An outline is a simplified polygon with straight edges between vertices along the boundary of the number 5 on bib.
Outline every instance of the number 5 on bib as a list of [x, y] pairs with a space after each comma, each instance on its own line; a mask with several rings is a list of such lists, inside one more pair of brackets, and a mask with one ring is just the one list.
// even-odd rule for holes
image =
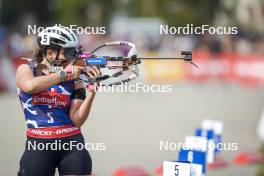
[[164, 161], [163, 164], [163, 176], [202, 176], [202, 166], [203, 165], [190, 163], [180, 162]]

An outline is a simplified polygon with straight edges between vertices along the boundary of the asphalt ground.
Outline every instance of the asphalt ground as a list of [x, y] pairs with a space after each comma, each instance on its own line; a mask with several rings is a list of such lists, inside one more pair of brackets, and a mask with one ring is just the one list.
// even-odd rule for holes
[[[229, 176], [233, 175], [246, 176], [254, 176], [258, 166], [238, 166], [232, 163], [235, 155], [242, 151], [255, 151], [259, 148], [261, 144], [256, 135], [256, 127], [264, 105], [264, 96], [262, 88], [245, 88], [234, 85], [218, 83], [202, 84], [180, 83], [172, 86], [173, 91], [169, 93], [146, 93], [141, 91], [137, 93], [98, 93], [96, 97], [88, 120], [82, 128], [83, 135], [88, 143], [104, 143], [106, 150], [96, 150], [90, 151], [93, 161], [93, 170], [97, 175], [106, 176], [111, 174], [118, 168], [122, 166], [137, 165], [142, 166], [151, 173], [165, 160], [176, 160], [178, 151], [168, 151], [160, 150], [160, 141], [167, 141], [175, 143], [183, 142], [185, 136], [194, 134], [194, 129], [200, 126], [203, 119], [208, 118], [220, 120], [224, 121], [224, 133], [223, 138], [224, 142], [238, 143], [238, 151], [224, 151], [219, 155], [231, 164], [226, 168], [214, 171], [210, 171], [205, 175], [210, 176]], [[10, 176], [16, 174], [25, 143], [25, 133], [26, 127], [22, 111], [18, 97], [15, 93], [0, 94], [0, 103], [2, 123], [0, 130], [1, 147], [0, 154], [0, 175]]]

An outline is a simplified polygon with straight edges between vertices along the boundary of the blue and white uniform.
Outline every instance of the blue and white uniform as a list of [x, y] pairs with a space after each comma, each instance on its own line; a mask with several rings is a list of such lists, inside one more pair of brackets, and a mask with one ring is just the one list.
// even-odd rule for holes
[[[32, 137], [45, 138], [62, 137], [69, 136], [75, 134], [80, 133], [80, 130], [76, 127], [75, 127], [69, 116], [69, 111], [71, 103], [73, 92], [75, 88], [75, 81], [66, 81], [48, 88], [47, 90], [40, 93], [32, 94], [27, 93], [18, 88], [18, 93], [21, 104], [24, 112], [25, 118], [28, 128], [27, 135]], [[32, 68], [35, 76], [37, 76], [37, 72], [36, 65], [33, 65]]]

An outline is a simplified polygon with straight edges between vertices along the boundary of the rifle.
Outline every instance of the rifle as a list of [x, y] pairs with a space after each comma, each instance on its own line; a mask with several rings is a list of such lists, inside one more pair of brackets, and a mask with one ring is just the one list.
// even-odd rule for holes
[[[109, 81], [112, 83], [101, 84], [104, 85], [114, 85], [130, 81], [138, 77], [138, 71], [137, 66], [143, 62], [140, 60], [176, 60], [174, 59], [188, 61], [193, 65], [198, 68], [199, 67], [192, 62], [192, 52], [188, 51], [181, 51], [181, 56], [177, 57], [166, 57], [162, 58], [154, 57], [138, 57], [136, 48], [135, 44], [129, 42], [123, 41], [116, 41], [112, 42], [108, 42], [103, 44], [96, 48], [88, 54], [85, 53], [79, 49], [78, 56], [76, 59], [64, 61], [52, 61], [51, 67], [48, 68], [49, 72], [55, 72], [59, 71], [63, 69], [70, 63], [76, 66], [88, 67], [94, 65], [98, 66], [100, 69], [119, 70], [113, 74], [105, 74], [99, 77], [86, 80], [79, 78], [85, 82], [94, 82], [103, 81], [111, 78], [115, 78], [115, 81]], [[131, 47], [126, 57], [119, 56], [117, 57], [105, 56], [98, 56], [93, 53], [106, 46], [122, 46]], [[47, 66], [43, 64], [37, 64], [37, 72], [40, 77], [42, 74], [42, 70], [47, 68]], [[85, 74], [85, 72], [82, 73]]]

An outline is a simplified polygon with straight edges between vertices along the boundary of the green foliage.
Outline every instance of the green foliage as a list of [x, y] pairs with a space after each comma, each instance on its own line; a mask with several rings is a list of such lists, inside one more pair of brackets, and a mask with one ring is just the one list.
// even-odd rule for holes
[[83, 19], [85, 19], [86, 15], [86, 9], [88, 5], [89, 1], [85, 0], [54, 0], [50, 2], [50, 8], [52, 11], [54, 15], [55, 19], [57, 19], [61, 23], [67, 25], [74, 24], [79, 25], [84, 22]]
[[[3, 0], [2, 14], [3, 22], [8, 25], [17, 24], [25, 14], [30, 13], [35, 15], [40, 24], [59, 23], [66, 25], [72, 24], [81, 25], [108, 25], [113, 15], [120, 14], [139, 17], [159, 17], [166, 21], [169, 25], [183, 25], [188, 23], [199, 24], [211, 24], [214, 18], [215, 13], [219, 10], [219, 0], [178, 0], [47, 0], [43, 1], [29, 0], [21, 0], [17, 1]], [[96, 19], [90, 18], [96, 13], [100, 14]]]
[[[257, 176], [264, 176], [264, 162], [260, 164], [257, 174]], [[260, 151], [261, 151], [263, 158], [264, 156], [264, 144], [263, 144]]]
[[38, 20], [44, 22], [44, 23], [48, 22], [51, 17], [49, 12], [48, 5], [49, 1], [23, 0], [15, 1], [7, 0], [3, 0], [2, 2], [2, 6], [0, 11], [1, 15], [1, 23], [7, 25], [11, 25], [18, 24], [24, 16], [28, 14], [32, 14], [36, 15]]
[[145, 16], [160, 17], [165, 20], [168, 24], [173, 25], [181, 25], [189, 23], [197, 24], [211, 24], [217, 11], [219, 10], [219, 0], [198, 0], [200, 1], [194, 0], [139, 0], [134, 0], [128, 2], [127, 9], [129, 15], [134, 16]]

